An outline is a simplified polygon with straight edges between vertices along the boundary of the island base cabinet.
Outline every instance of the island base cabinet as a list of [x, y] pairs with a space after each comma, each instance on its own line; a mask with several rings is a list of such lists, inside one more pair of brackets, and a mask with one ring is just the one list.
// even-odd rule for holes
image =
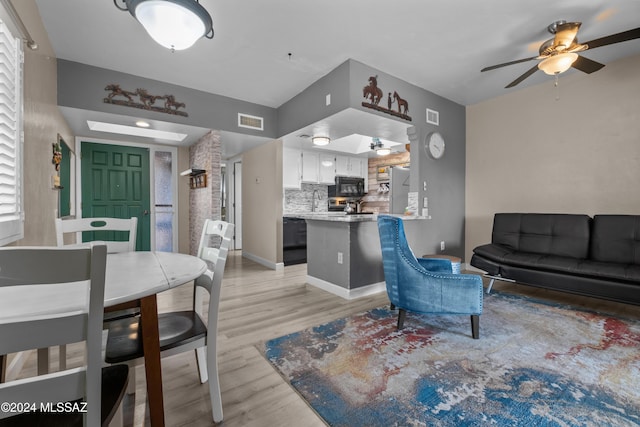
[[373, 221], [365, 222], [338, 222], [307, 220], [307, 271], [308, 275], [347, 289], [352, 289], [377, 283], [384, 281], [384, 275], [377, 223]]
[[[346, 216], [341, 218], [331, 217], [305, 218], [307, 223], [307, 283], [316, 286], [347, 299], [357, 298], [386, 290], [379, 235], [376, 217], [351, 220]], [[426, 219], [417, 218], [404, 221], [407, 237], [412, 248], [424, 253], [425, 247], [421, 237], [428, 224]]]

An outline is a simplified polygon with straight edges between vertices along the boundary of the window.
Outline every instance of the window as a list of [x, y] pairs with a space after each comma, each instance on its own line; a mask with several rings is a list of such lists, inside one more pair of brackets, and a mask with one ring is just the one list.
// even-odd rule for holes
[[6, 24], [0, 18], [0, 246], [21, 239], [24, 235], [24, 219], [22, 189], [23, 180], [22, 173], [22, 147], [23, 143], [22, 120], [22, 72], [23, 56], [21, 39], [14, 36]]

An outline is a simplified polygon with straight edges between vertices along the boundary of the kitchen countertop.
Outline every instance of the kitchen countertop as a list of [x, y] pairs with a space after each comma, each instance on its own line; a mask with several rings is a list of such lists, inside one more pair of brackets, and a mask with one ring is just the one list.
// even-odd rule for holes
[[[377, 221], [378, 214], [348, 214], [341, 212], [314, 212], [310, 213], [304, 213], [286, 214], [282, 216], [288, 217], [301, 218], [307, 220], [309, 220], [339, 222], [364, 222]], [[393, 216], [406, 220], [428, 219], [424, 216], [390, 215]]]

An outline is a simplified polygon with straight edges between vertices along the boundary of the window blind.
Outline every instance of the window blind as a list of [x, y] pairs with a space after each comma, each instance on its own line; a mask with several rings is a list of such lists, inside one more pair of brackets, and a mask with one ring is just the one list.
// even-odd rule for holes
[[22, 186], [23, 182], [22, 171], [22, 72], [23, 56], [21, 39], [14, 36], [4, 22], [0, 20], [0, 245], [4, 245], [22, 238], [24, 234], [24, 218], [22, 198]]

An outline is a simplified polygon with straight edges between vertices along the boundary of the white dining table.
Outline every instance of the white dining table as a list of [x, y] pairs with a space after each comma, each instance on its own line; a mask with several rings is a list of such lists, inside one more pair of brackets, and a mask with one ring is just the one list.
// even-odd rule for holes
[[[157, 303], [156, 294], [192, 281], [206, 271], [207, 264], [199, 258], [189, 255], [165, 252], [142, 252], [108, 253], [106, 266], [105, 289], [105, 310], [130, 306], [140, 306], [142, 338], [145, 361], [145, 369], [151, 426], [164, 426], [164, 411], [160, 357]], [[51, 289], [44, 291], [40, 286], [13, 286], [0, 289], [0, 322], [5, 318], [31, 318], [51, 312], [85, 310], [87, 298], [86, 292], [79, 292], [78, 284], [65, 284], [56, 287], [55, 292]], [[41, 354], [45, 359], [47, 354]]]

